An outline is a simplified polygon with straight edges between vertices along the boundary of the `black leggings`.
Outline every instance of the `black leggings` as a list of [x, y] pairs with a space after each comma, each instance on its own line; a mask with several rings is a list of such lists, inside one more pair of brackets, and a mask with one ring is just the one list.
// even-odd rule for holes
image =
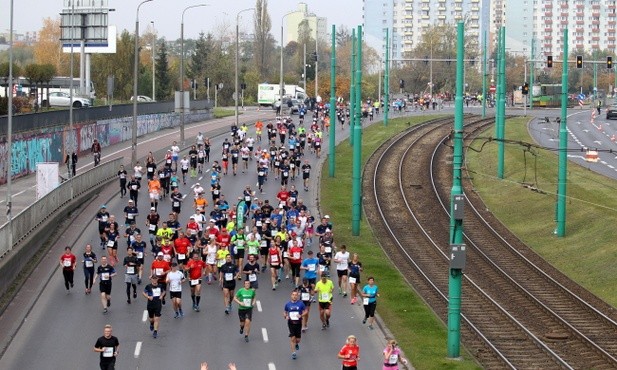
[[87, 289], [91, 289], [93, 284], [94, 272], [94, 267], [90, 268], [84, 268], [85, 282], [85, 288]]
[[64, 283], [65, 286], [68, 291], [69, 287], [73, 285], [74, 270], [70, 269], [63, 269]]
[[374, 317], [375, 312], [376, 308], [376, 302], [377, 301], [367, 304], [369, 305], [364, 305], [365, 314], [365, 318]]

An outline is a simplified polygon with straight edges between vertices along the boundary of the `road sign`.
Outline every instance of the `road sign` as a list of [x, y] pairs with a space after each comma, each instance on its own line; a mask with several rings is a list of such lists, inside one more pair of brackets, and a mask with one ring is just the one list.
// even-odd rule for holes
[[491, 94], [492, 93], [495, 93], [496, 91], [496, 87], [495, 85], [491, 85], [489, 90]]
[[580, 93], [577, 97], [578, 100], [583, 100], [585, 99], [585, 95], [582, 93]]

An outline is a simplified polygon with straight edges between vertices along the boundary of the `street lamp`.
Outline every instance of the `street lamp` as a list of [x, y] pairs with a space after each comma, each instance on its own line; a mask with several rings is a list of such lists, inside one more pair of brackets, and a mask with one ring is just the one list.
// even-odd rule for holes
[[132, 152], [131, 161], [134, 166], [137, 161], [137, 111], [138, 89], [138, 74], [139, 52], [138, 44], [139, 38], [139, 10], [141, 6], [145, 3], [152, 1], [153, 0], [143, 0], [138, 6], [136, 12], [135, 34], [134, 57], [134, 69], [133, 73], [134, 83], [133, 88], [134, 92], [133, 97], [133, 112], [132, 135]]
[[208, 6], [208, 4], [197, 4], [186, 7], [183, 11], [181, 18], [181, 53], [180, 76], [180, 88], [181, 94], [180, 98], [181, 110], [180, 135], [180, 141], [183, 145], [185, 142], [185, 135], [184, 131], [185, 121], [184, 90], [184, 18], [185, 12], [189, 9]]
[[236, 20], [236, 43], [235, 48], [236, 46], [235, 65], [235, 82], [234, 86], [235, 90], [235, 125], [238, 126], [239, 124], [238, 99], [239, 101], [238, 87], [239, 79], [238, 75], [239, 53], [239, 17], [241, 13], [246, 12], [251, 10], [255, 10], [255, 8], [248, 8], [242, 10], [237, 13]]
[[155, 50], [157, 38], [156, 36], [156, 32], [154, 26], [154, 21], [151, 21], [152, 28], [153, 32], [153, 37], [151, 50], [152, 56], [152, 99], [156, 101], [155, 91], [156, 93], [155, 80]]
[[9, 41], [9, 72], [7, 114], [8, 112], [7, 123], [7, 157], [8, 161], [7, 172], [7, 189], [6, 196], [7, 210], [6, 212], [8, 225], [7, 240], [8, 250], [11, 251], [13, 246], [12, 217], [12, 151], [12, 128], [13, 106], [12, 100], [13, 82], [13, 32], [14, 10], [14, 4], [13, 0], [10, 0], [10, 18]]
[[282, 16], [281, 21], [281, 42], [280, 63], [280, 82], [279, 97], [281, 108], [281, 114], [282, 112], [283, 95], [284, 83], [283, 78], [284, 74], [283, 63], [283, 51], [284, 47], [283, 36], [283, 26], [285, 17], [291, 14], [295, 13], [295, 11], [291, 11]]

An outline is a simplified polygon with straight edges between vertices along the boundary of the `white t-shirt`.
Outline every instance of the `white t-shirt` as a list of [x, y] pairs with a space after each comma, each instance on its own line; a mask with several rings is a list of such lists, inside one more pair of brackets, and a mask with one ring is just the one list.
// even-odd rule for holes
[[340, 271], [341, 270], [347, 270], [348, 268], [348, 262], [350, 257], [350, 253], [348, 251], [342, 252], [343, 251], [339, 251], [335, 254], [334, 258], [337, 262], [338, 260], [336, 269]]
[[168, 273], [167, 278], [169, 288], [170, 292], [180, 292], [182, 291], [182, 287], [181, 283], [183, 278], [184, 278], [184, 274], [180, 271], [173, 271]]
[[171, 146], [172, 156], [178, 156], [179, 151], [180, 153], [180, 149], [177, 145], [173, 145]]

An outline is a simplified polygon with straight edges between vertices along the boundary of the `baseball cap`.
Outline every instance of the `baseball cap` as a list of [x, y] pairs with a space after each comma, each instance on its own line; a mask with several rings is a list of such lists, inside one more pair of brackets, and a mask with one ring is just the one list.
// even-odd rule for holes
[[165, 255], [161, 252], [158, 252], [157, 254], [157, 258], [159, 256], [163, 256]]
[[156, 208], [155, 207], [151, 207], [150, 210], [152, 211], [156, 211]]
[[104, 203], [103, 206], [102, 204], [100, 208], [106, 208], [106, 206]]
[[324, 218], [328, 219], [331, 217], [329, 215], [325, 215]]
[[132, 199], [127, 202], [129, 203], [134, 203], [134, 201]]

